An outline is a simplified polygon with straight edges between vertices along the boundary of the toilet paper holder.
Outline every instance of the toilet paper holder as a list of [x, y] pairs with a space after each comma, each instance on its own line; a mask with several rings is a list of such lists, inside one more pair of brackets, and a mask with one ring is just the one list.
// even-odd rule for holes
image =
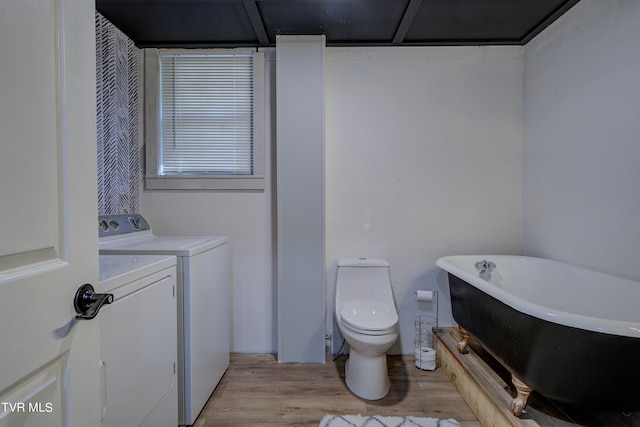
[[417, 302], [432, 302], [435, 315], [420, 315], [416, 316], [414, 324], [415, 328], [415, 337], [414, 341], [415, 351], [415, 363], [416, 367], [422, 370], [434, 370], [437, 368], [436, 347], [436, 342], [433, 338], [434, 330], [438, 331], [438, 325], [439, 317], [437, 291], [431, 291], [419, 290], [414, 292]]
[[429, 302], [433, 303], [435, 314], [435, 326], [437, 329], [437, 324], [439, 319], [438, 306], [438, 291], [422, 290], [414, 290], [414, 294], [416, 295], [416, 301], [421, 302]]

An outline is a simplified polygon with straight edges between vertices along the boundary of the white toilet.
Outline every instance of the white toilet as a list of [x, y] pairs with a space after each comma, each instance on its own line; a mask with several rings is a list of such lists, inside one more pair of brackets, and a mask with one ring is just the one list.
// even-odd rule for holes
[[350, 346], [350, 354], [345, 368], [346, 384], [353, 393], [362, 398], [370, 400], [382, 399], [388, 392], [390, 387], [387, 368], [386, 353], [395, 342], [399, 336], [398, 318], [391, 287], [389, 264], [386, 260], [378, 258], [348, 258], [338, 260], [336, 288], [335, 318], [342, 336]]

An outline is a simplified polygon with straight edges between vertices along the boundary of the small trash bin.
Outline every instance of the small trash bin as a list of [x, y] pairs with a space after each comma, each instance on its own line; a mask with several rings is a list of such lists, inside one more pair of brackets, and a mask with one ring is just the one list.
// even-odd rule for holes
[[437, 317], [426, 315], [418, 315], [415, 320], [415, 337], [414, 341], [415, 349], [415, 364], [417, 368], [424, 370], [435, 370], [437, 366], [436, 355], [436, 347], [433, 340], [433, 329], [437, 327]]

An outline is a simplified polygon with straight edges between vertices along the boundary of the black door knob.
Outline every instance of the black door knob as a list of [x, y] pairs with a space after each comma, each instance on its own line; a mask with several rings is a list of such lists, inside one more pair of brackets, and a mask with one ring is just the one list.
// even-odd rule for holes
[[76, 292], [74, 300], [74, 307], [77, 314], [76, 319], [83, 320], [93, 319], [98, 313], [101, 307], [105, 304], [111, 304], [114, 298], [112, 293], [101, 294], [95, 293], [95, 290], [91, 284], [83, 284]]

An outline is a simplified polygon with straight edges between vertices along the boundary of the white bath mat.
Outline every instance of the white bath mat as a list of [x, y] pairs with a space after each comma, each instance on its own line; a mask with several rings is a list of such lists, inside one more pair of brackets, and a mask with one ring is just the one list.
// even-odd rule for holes
[[455, 419], [448, 419], [426, 418], [407, 416], [372, 416], [350, 415], [326, 415], [320, 423], [319, 427], [460, 427], [460, 425]]

